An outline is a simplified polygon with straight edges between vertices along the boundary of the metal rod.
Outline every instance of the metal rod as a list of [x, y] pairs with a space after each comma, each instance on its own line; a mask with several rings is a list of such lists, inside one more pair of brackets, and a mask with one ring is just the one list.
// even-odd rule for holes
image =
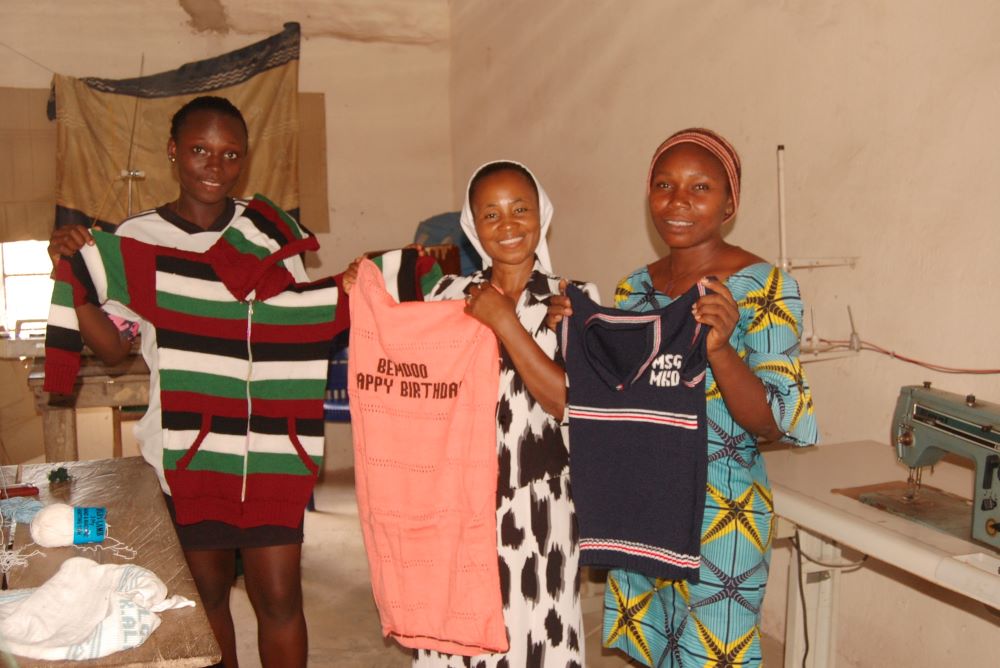
[[[140, 96], [136, 94], [135, 98], [127, 159], [126, 164], [126, 169], [128, 173], [127, 182], [127, 216], [132, 216], [132, 196], [133, 180], [135, 172], [132, 167], [132, 159], [134, 144], [134, 137], [136, 129], [139, 102]], [[144, 52], [141, 56], [139, 75], [142, 78], [144, 71]]]
[[786, 271], [790, 269], [790, 261], [788, 257], [787, 250], [786, 230], [785, 221], [785, 197], [784, 174], [784, 154], [785, 148], [783, 144], [778, 144], [777, 149], [778, 202], [779, 249], [779, 255], [778, 262], [780, 267]]

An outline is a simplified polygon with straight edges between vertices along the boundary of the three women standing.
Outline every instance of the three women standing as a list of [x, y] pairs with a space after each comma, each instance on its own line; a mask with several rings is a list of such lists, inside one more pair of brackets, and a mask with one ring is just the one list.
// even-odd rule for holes
[[[639, 311], [661, 308], [699, 281], [712, 291], [693, 308], [693, 318], [712, 328], [707, 340], [708, 483], [702, 537], [700, 582], [664, 581], [617, 569], [608, 575], [604, 642], [649, 665], [759, 664], [759, 621], [771, 545], [772, 501], [757, 439], [782, 440], [803, 446], [817, 440], [811, 396], [797, 357], [802, 311], [797, 285], [791, 277], [756, 256], [723, 240], [722, 227], [739, 209], [740, 159], [728, 142], [708, 130], [694, 129], [675, 134], [656, 151], [649, 174], [648, 200], [655, 227], [672, 252], [621, 280], [614, 297], [617, 308]], [[505, 621], [510, 641], [509, 652], [469, 658], [417, 651], [414, 666], [584, 666], [577, 539], [568, 475], [568, 449], [560, 424], [566, 403], [566, 382], [555, 333], [545, 325], [549, 299], [559, 294], [559, 280], [551, 275], [544, 236], [552, 216], [552, 205], [532, 173], [516, 162], [495, 162], [478, 169], [470, 181], [461, 224], [483, 256], [488, 268], [469, 277], [446, 276], [432, 291], [430, 299], [466, 299], [468, 313], [493, 329], [501, 345], [501, 376], [497, 415], [497, 453], [500, 465], [497, 495], [497, 540]], [[301, 528], [290, 539], [265, 530], [223, 538], [215, 530], [187, 535], [177, 527], [227, 665], [235, 665], [235, 648], [228, 604], [235, 548], [243, 550], [248, 589], [260, 622], [261, 657], [265, 664], [304, 665], [306, 642], [299, 573]], [[187, 235], [221, 231], [236, 214], [236, 206], [227, 196], [238, 177], [246, 149], [246, 130], [239, 113], [203, 103], [176, 116], [167, 153], [177, 162], [181, 191], [177, 200], [157, 210], [143, 225], [180, 233], [175, 246], [188, 248]], [[70, 255], [88, 240], [79, 229], [53, 236], [53, 250]], [[105, 349], [116, 348], [117, 329]]]

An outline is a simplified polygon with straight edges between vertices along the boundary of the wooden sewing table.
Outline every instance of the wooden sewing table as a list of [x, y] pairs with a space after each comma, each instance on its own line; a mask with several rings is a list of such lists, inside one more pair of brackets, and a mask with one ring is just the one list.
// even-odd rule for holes
[[108, 407], [113, 408], [115, 445], [113, 451], [116, 456], [121, 454], [119, 415], [118, 408], [144, 406], [148, 403], [149, 370], [138, 350], [116, 366], [106, 366], [93, 356], [84, 355], [73, 395], [51, 395], [43, 390], [44, 376], [44, 357], [36, 357], [28, 376], [28, 385], [35, 397], [36, 405], [41, 413], [45, 456], [46, 462], [60, 462], [78, 460], [76, 421], [75, 408]]
[[[111, 666], [131, 668], [161, 666], [192, 668], [211, 665], [221, 660], [221, 652], [212, 632], [168, 513], [154, 470], [140, 457], [38, 464], [23, 466], [22, 481], [39, 487], [39, 500], [46, 504], [59, 502], [81, 507], [106, 507], [108, 535], [138, 551], [133, 561], [118, 558], [109, 551], [84, 551], [77, 547], [41, 548], [33, 545], [26, 552], [38, 549], [46, 555], [31, 557], [26, 565], [12, 568], [7, 575], [10, 589], [37, 587], [49, 579], [66, 559], [79, 555], [103, 563], [133, 563], [154, 572], [166, 584], [168, 596], [178, 594], [194, 601], [196, 606], [160, 612], [161, 624], [140, 647], [114, 653], [100, 659], [80, 661], [50, 661], [15, 658], [18, 667], [68, 667]], [[29, 527], [22, 524], [16, 528], [14, 548], [32, 544]], [[49, 484], [48, 473], [59, 466], [65, 467], [72, 479], [67, 482]], [[8, 482], [14, 482], [16, 466], [4, 466], [3, 472]], [[0, 664], [10, 656], [0, 653]]]

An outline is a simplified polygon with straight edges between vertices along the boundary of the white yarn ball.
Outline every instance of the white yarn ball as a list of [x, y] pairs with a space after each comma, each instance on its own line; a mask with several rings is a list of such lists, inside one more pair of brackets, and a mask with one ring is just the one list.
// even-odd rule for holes
[[46, 506], [35, 515], [30, 526], [30, 533], [34, 542], [43, 547], [53, 547], [70, 546], [74, 544], [75, 512], [72, 506], [65, 504], [58, 503]]

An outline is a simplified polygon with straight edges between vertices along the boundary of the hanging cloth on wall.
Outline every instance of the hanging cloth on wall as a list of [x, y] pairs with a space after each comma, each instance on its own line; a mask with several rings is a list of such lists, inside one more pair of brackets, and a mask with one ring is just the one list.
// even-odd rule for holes
[[287, 23], [281, 33], [227, 54], [183, 65], [175, 70], [129, 79], [115, 80], [54, 75], [48, 115], [57, 121], [56, 227], [71, 223], [96, 224], [109, 229], [131, 214], [154, 207], [176, 198], [177, 186], [165, 153], [171, 117], [184, 103], [203, 94], [226, 97], [240, 109], [248, 125], [252, 159], [234, 196], [263, 192], [286, 211], [297, 217], [299, 204], [298, 173], [298, 70], [300, 35], [299, 23]]

